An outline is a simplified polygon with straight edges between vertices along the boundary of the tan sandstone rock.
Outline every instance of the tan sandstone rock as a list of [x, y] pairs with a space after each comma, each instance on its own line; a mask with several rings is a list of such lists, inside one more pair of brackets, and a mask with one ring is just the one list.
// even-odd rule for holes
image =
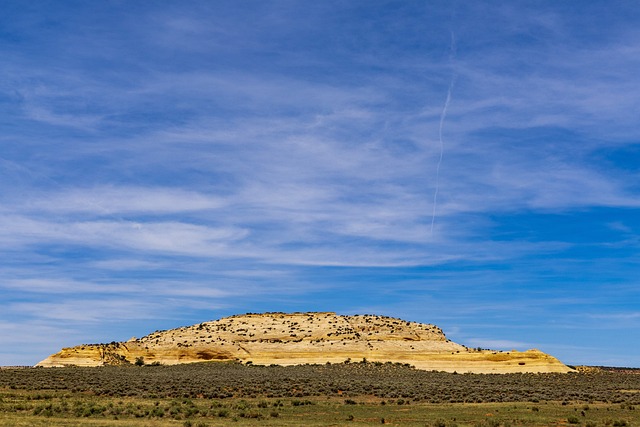
[[46, 367], [116, 365], [134, 363], [138, 359], [145, 363], [176, 364], [209, 361], [235, 361], [279, 365], [341, 363], [345, 361], [394, 362], [411, 364], [419, 369], [466, 373], [549, 372], [571, 372], [569, 368], [553, 357], [537, 350], [503, 352], [471, 349], [448, 340], [440, 328], [434, 325], [411, 322], [385, 316], [367, 315], [344, 316], [329, 312], [317, 313], [274, 313], [238, 315], [190, 326], [164, 331], [157, 331], [139, 339], [133, 338], [128, 341], [85, 345], [62, 349], [36, 365]]

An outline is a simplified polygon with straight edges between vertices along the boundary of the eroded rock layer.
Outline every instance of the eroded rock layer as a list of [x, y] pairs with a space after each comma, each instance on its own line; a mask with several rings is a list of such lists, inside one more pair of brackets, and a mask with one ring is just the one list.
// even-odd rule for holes
[[37, 364], [44, 367], [77, 366], [96, 366], [141, 363], [177, 364], [210, 361], [239, 361], [244, 363], [289, 365], [309, 363], [313, 364], [340, 363], [347, 361], [393, 362], [408, 363], [419, 369], [479, 373], [536, 372], [567, 372], [572, 371], [555, 358], [537, 350], [503, 352], [471, 349], [448, 340], [442, 330], [434, 325], [411, 322], [385, 316], [367, 315], [344, 316], [327, 312], [323, 313], [274, 313], [238, 315], [190, 326], [164, 331], [157, 331], [139, 339], [133, 338], [126, 342], [113, 342], [109, 344], [88, 344], [64, 349]]

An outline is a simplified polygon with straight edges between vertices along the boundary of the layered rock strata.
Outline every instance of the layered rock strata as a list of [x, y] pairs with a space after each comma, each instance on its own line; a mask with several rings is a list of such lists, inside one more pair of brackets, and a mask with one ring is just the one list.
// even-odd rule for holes
[[274, 313], [238, 315], [190, 326], [164, 331], [157, 331], [139, 339], [133, 338], [126, 342], [114, 342], [107, 344], [87, 344], [63, 349], [37, 364], [44, 367], [117, 365], [135, 363], [177, 364], [210, 361], [235, 361], [247, 363], [281, 365], [339, 363], [350, 361], [389, 362], [410, 364], [419, 369], [465, 373], [552, 372], [568, 372], [572, 370], [555, 358], [537, 350], [503, 352], [471, 349], [448, 340], [442, 330], [435, 325], [412, 322], [390, 317], [371, 315], [344, 316], [329, 312], [319, 313]]

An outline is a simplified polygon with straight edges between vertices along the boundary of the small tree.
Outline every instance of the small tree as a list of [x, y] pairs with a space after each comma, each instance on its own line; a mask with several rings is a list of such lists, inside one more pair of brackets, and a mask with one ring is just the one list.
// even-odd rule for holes
[[140, 356], [141, 357], [137, 357], [134, 364], [137, 366], [141, 366], [145, 365], [144, 357]]

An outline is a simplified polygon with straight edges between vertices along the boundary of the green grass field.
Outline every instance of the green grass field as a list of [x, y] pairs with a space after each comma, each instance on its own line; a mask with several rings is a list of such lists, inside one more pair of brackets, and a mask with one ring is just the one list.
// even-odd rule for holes
[[239, 365], [200, 364], [196, 366], [162, 367], [27, 369], [0, 369], [0, 426], [173, 426], [194, 427], [239, 425], [246, 426], [361, 426], [382, 425], [405, 426], [494, 426], [640, 426], [640, 376], [637, 372], [627, 373], [516, 375], [461, 375], [419, 371], [406, 366], [357, 364], [350, 366], [252, 367]]
[[549, 426], [564, 425], [589, 426], [627, 426], [640, 425], [640, 412], [629, 406], [618, 404], [562, 404], [558, 402], [528, 403], [433, 404], [423, 403], [399, 404], [365, 397], [341, 400], [335, 398], [289, 399], [227, 399], [223, 401], [204, 399], [159, 399], [102, 397], [60, 392], [44, 394], [3, 390], [1, 403], [0, 424], [7, 426], [123, 426], [188, 426], [195, 427], [237, 425], [250, 426], [359, 426], [382, 425], [409, 426]]

